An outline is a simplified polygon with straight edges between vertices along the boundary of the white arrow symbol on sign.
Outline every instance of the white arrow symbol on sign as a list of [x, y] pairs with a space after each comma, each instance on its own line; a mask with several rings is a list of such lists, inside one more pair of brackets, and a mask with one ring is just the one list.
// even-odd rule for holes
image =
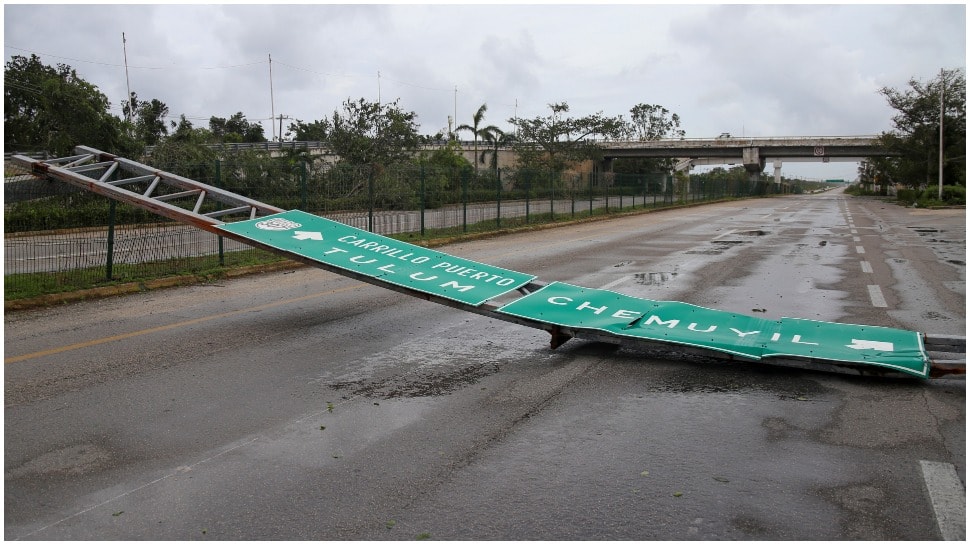
[[314, 232], [294, 231], [294, 238], [298, 240], [308, 240], [306, 239], [314, 240], [318, 240], [322, 241], [323, 237], [322, 233], [318, 232]]
[[886, 352], [891, 352], [895, 349], [893, 343], [889, 342], [862, 340], [852, 339], [852, 344], [845, 346], [851, 349], [861, 350], [870, 349]]

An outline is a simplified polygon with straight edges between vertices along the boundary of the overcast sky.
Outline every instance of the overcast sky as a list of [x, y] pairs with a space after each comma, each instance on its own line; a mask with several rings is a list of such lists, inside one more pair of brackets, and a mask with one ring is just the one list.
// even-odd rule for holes
[[[550, 103], [567, 102], [573, 117], [599, 112], [627, 117], [636, 103], [659, 104], [678, 114], [688, 138], [714, 137], [723, 132], [749, 137], [874, 135], [890, 129], [893, 112], [878, 91], [883, 86], [905, 90], [911, 78], [929, 82], [943, 69], [966, 68], [966, 6], [958, 3], [930, 5], [688, 5], [616, 4], [380, 5], [198, 5], [192, 4], [4, 5], [4, 58], [35, 53], [48, 65], [67, 64], [106, 94], [119, 118], [126, 90], [124, 33], [127, 44], [127, 81], [141, 99], [157, 98], [169, 106], [171, 120], [183, 114], [198, 127], [206, 127], [210, 116], [226, 117], [242, 111], [249, 121], [262, 121], [268, 139], [280, 123], [268, 121], [273, 113], [308, 122], [330, 116], [347, 98], [386, 102], [400, 99], [401, 108], [416, 112], [424, 135], [448, 130], [449, 116], [457, 116], [457, 124], [468, 123], [481, 103], [489, 105], [484, 123], [509, 128], [507, 118], [547, 116]], [[855, 179], [856, 163], [789, 164], [782, 171], [787, 176]]]

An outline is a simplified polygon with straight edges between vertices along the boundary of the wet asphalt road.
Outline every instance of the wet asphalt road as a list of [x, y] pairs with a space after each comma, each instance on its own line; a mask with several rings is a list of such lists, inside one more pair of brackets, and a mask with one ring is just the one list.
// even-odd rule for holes
[[[368, 539], [372, 540], [449, 539], [940, 539], [945, 531], [921, 462], [949, 464], [965, 490], [965, 381], [864, 378], [633, 350], [574, 340], [553, 351], [544, 333], [407, 297], [312, 268], [5, 315], [5, 539]], [[554, 280], [773, 318], [785, 316], [889, 326], [936, 333], [965, 335], [965, 210], [921, 211], [835, 193], [723, 203], [456, 244], [442, 251]]]

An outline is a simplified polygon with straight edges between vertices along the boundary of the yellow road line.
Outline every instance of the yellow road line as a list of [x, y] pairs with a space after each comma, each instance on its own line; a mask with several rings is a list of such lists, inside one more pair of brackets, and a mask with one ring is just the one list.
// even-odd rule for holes
[[355, 285], [285, 300], [265, 304], [238, 310], [221, 313], [155, 327], [82, 342], [53, 348], [4, 359], [4, 364], [10, 364], [89, 347], [179, 328], [250, 312], [298, 302], [320, 297], [358, 289], [369, 285], [364, 283], [360, 283]]

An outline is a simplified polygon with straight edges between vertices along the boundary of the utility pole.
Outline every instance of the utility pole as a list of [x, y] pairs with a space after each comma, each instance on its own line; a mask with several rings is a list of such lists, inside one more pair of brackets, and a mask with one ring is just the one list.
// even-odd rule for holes
[[126, 46], [126, 41], [125, 34], [123, 31], [122, 35], [123, 39], [123, 46], [126, 80], [127, 93], [126, 102], [128, 102], [128, 112], [126, 115], [126, 120], [131, 123], [131, 119], [133, 104], [132, 106], [131, 101], [130, 80], [129, 79], [128, 68]]
[[292, 119], [292, 118], [281, 113], [279, 116], [279, 141], [282, 142], [283, 134], [283, 119], [288, 119], [286, 120]]
[[275, 117], [275, 102], [273, 94], [272, 64], [271, 55], [272, 54], [268, 54], [269, 64], [269, 79], [270, 83], [271, 105], [271, 129], [273, 132], [273, 139], [276, 139], [275, 129], [275, 125], [272, 121]]
[[940, 80], [940, 99], [939, 144], [939, 162], [938, 185], [938, 200], [943, 201], [943, 179], [944, 157], [944, 129], [943, 125], [944, 121], [944, 100], [945, 78], [944, 71], [941, 67]]

